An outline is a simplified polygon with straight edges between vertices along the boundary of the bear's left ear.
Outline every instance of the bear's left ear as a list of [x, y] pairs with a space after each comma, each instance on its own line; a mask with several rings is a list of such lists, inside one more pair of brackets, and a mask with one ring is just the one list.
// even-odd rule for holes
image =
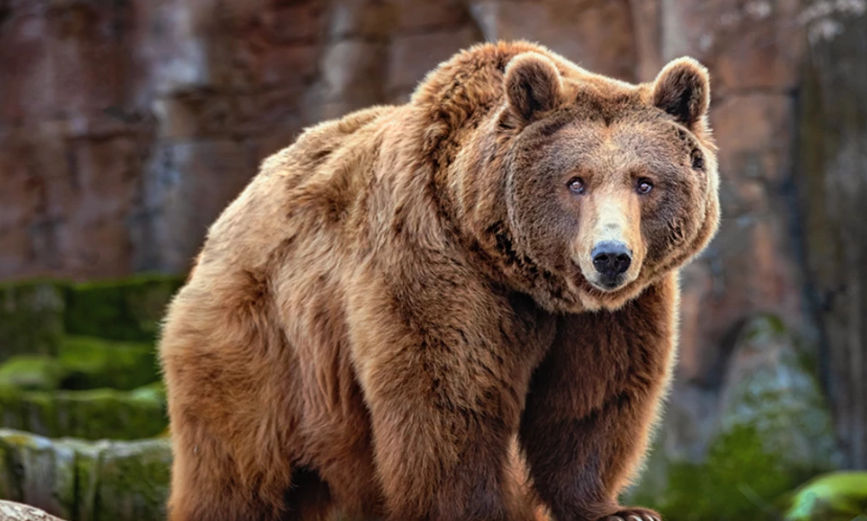
[[526, 122], [530, 122], [543, 112], [549, 111], [557, 107], [561, 101], [563, 89], [559, 72], [553, 62], [548, 58], [540, 54], [532, 52], [527, 52], [516, 56], [509, 61], [505, 71], [505, 85], [506, 95], [509, 105], [517, 115]]
[[710, 91], [709, 76], [706, 68], [694, 59], [687, 57], [682, 57], [669, 62], [658, 75], [653, 85], [653, 105], [674, 116], [677, 121], [694, 130], [696, 126], [704, 117], [708, 110], [710, 99]]

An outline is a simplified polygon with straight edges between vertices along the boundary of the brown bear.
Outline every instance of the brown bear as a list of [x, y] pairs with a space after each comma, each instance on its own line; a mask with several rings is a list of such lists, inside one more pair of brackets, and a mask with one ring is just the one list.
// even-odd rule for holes
[[709, 82], [705, 69], [689, 57], [669, 62], [653, 82], [635, 85], [594, 74], [536, 44], [513, 42], [480, 45], [459, 53], [430, 72], [405, 105], [374, 107], [307, 129], [293, 145], [265, 160], [259, 173], [211, 227], [192, 276], [170, 305], [159, 348], [167, 385], [174, 452], [169, 517], [174, 521], [357, 519], [418, 520], [529, 520], [539, 507], [559, 521], [659, 520], [655, 511], [618, 505], [618, 496], [638, 468], [668, 386], [677, 337], [678, 269], [705, 247], [717, 230], [719, 216], [717, 160], [708, 124]]

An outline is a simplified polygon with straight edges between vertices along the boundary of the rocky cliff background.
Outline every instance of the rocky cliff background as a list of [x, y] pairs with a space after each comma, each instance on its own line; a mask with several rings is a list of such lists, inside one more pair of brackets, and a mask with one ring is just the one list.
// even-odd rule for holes
[[[723, 227], [708, 251], [684, 271], [681, 352], [671, 400], [644, 478], [632, 493], [680, 515], [676, 519], [745, 519], [746, 512], [769, 512], [777, 495], [828, 469], [867, 469], [867, 140], [867, 0], [0, 0], [0, 277], [11, 289], [4, 290], [7, 322], [45, 301], [14, 288], [33, 277], [82, 282], [153, 273], [183, 277], [209, 225], [252, 176], [263, 158], [289, 144], [304, 127], [370, 104], [403, 102], [425, 73], [457, 50], [483, 40], [523, 38], [540, 42], [587, 68], [632, 82], [650, 80], [669, 59], [690, 54], [708, 66], [713, 77], [711, 122], [721, 151]], [[0, 340], [0, 360], [29, 348], [10, 333]], [[76, 289], [57, 292], [56, 309], [75, 309]], [[77, 321], [64, 311], [59, 334], [76, 330]]]

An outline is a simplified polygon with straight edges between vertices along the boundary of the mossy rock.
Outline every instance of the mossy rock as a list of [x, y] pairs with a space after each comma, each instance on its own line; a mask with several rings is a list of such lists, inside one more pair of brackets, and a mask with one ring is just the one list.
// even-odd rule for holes
[[166, 516], [165, 507], [169, 489], [172, 455], [168, 439], [154, 439], [128, 443], [112, 443], [102, 451], [99, 461], [97, 479], [89, 481], [95, 485], [93, 492], [87, 491], [94, 499], [92, 520], [97, 521], [132, 520], [140, 521], [162, 521]]
[[746, 519], [753, 521], [777, 521], [779, 510], [773, 501], [783, 492], [791, 489], [812, 473], [810, 469], [791, 467], [777, 453], [767, 452], [762, 434], [749, 427], [739, 427], [720, 436], [712, 446], [705, 461], [695, 464], [682, 462], [669, 467], [669, 486], [659, 508], [666, 518], [675, 521], [738, 521]]
[[91, 442], [70, 438], [50, 439], [19, 431], [0, 429], [0, 496], [40, 508], [51, 514], [75, 521], [163, 521], [166, 516], [165, 504], [168, 496], [172, 453], [169, 439], [149, 439], [125, 442], [121, 441], [103, 441]]
[[17, 354], [32, 354], [55, 355], [60, 341], [64, 333], [65, 293], [65, 286], [57, 281], [34, 281], [0, 284], [0, 362]]
[[167, 421], [165, 396], [160, 383], [131, 391], [120, 391], [109, 389], [47, 392], [41, 391], [21, 391], [10, 389], [0, 389], [0, 427], [19, 429], [50, 437], [71, 436], [86, 439], [110, 439], [127, 440], [157, 436], [165, 429]]
[[0, 364], [0, 386], [26, 390], [40, 390], [47, 391], [59, 389], [78, 390], [105, 388], [131, 390], [158, 381], [160, 377], [155, 347], [150, 344], [113, 341], [87, 337], [65, 337], [61, 342], [57, 357], [38, 355], [17, 355]]
[[655, 444], [647, 465], [648, 473], [628, 495], [627, 501], [657, 508], [668, 521], [750, 521], [779, 520], [783, 510], [778, 501], [781, 495], [813, 476], [834, 469], [839, 463], [830, 413], [815, 377], [782, 322], [773, 316], [758, 316], [747, 322], [741, 330], [727, 368], [722, 391], [715, 405], [717, 413], [702, 453], [676, 452], [664, 428]]
[[867, 521], [867, 472], [832, 472], [817, 477], [799, 487], [791, 496], [785, 499], [788, 506], [784, 517], [785, 521]]
[[113, 341], [89, 337], [70, 336], [63, 339], [59, 349], [58, 361], [63, 370], [62, 389], [76, 390], [102, 388], [110, 388], [124, 390], [130, 390], [159, 380], [160, 376], [155, 347], [151, 344]]
[[125, 279], [74, 284], [67, 287], [66, 299], [65, 327], [68, 334], [96, 337], [115, 340], [146, 342], [154, 342], [158, 336], [160, 324], [169, 302], [184, 282], [182, 277], [159, 275], [142, 275]]
[[53, 390], [58, 388], [64, 375], [64, 371], [58, 360], [50, 356], [38, 355], [17, 355], [0, 364], [0, 386], [29, 390]]
[[70, 447], [54, 445], [47, 439], [21, 432], [0, 430], [0, 497], [32, 505], [64, 518], [70, 518], [74, 509], [76, 493], [75, 474], [75, 452]]
[[27, 505], [21, 503], [8, 501], [4, 500], [0, 500], [0, 520], [9, 521], [65, 521], [55, 516], [52, 516], [43, 510]]

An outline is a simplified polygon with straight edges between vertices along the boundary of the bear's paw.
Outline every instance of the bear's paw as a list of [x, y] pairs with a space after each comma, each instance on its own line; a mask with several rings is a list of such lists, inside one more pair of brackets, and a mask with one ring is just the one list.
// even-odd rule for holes
[[598, 521], [662, 521], [662, 517], [654, 511], [642, 508], [628, 508], [599, 519]]

